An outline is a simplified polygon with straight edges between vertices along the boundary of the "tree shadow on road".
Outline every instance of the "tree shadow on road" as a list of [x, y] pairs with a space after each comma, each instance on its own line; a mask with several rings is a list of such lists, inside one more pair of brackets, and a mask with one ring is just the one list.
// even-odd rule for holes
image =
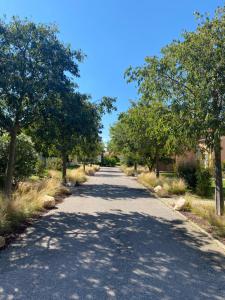
[[46, 215], [33, 227], [29, 228], [28, 233], [0, 254], [0, 299], [7, 299], [14, 296], [15, 299], [150, 299], [209, 299], [225, 299], [224, 283], [225, 279], [225, 272], [223, 268], [219, 268], [224, 262], [224, 257], [212, 252], [208, 254], [198, 250], [206, 241], [203, 235], [200, 240], [190, 236], [183, 225], [182, 221], [167, 221], [136, 212], [126, 214], [115, 210], [110, 213], [82, 214], [66, 213], [60, 212], [53, 215]]
[[140, 188], [136, 187], [129, 187], [124, 185], [102, 184], [103, 183], [97, 184], [88, 184], [89, 183], [86, 184], [75, 189], [74, 189], [73, 193], [74, 195], [78, 195], [81, 197], [92, 197], [97, 198], [95, 197], [101, 198], [105, 200], [113, 200], [111, 201], [120, 200], [129, 200], [133, 199], [137, 200], [137, 199], [141, 200], [145, 199], [146, 200], [151, 200], [151, 198], [155, 198], [155, 196], [154, 195], [150, 193], [150, 191], [141, 187]]

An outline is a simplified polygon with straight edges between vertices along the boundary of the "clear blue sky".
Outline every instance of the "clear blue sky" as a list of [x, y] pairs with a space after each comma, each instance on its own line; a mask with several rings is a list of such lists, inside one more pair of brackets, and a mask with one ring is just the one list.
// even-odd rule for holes
[[60, 37], [66, 43], [70, 43], [74, 49], [82, 49], [87, 56], [86, 61], [80, 66], [81, 76], [78, 83], [81, 91], [91, 94], [94, 100], [98, 100], [103, 96], [114, 96], [118, 98], [118, 111], [108, 116], [104, 117], [103, 122], [104, 126], [103, 135], [103, 140], [107, 142], [109, 134], [109, 128], [116, 120], [119, 112], [127, 110], [129, 106], [129, 99], [137, 99], [137, 94], [134, 86], [126, 84], [123, 75], [126, 68], [131, 65], [136, 66], [143, 63], [145, 56], [150, 55], [157, 55], [162, 47], [179, 36], [183, 29], [192, 30], [195, 26], [195, 21], [193, 15], [193, 11], [208, 12], [212, 13], [218, 5], [222, 6], [225, 2], [220, 0], [0, 0], [0, 14], [9, 17], [13, 15], [17, 15], [21, 17], [27, 17], [37, 22], [56, 23], [60, 30]]

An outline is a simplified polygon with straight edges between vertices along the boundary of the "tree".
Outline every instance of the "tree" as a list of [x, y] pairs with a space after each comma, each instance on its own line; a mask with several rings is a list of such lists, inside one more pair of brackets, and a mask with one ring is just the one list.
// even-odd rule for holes
[[96, 161], [98, 155], [101, 155], [102, 151], [103, 151], [101, 139], [100, 139], [97, 131], [97, 136], [87, 137], [89, 136], [80, 137], [80, 139], [78, 141], [77, 145], [74, 150], [74, 152], [77, 156], [79, 160], [79, 161], [83, 162], [83, 167], [85, 171], [85, 165], [88, 163], [92, 163]]
[[8, 132], [10, 136], [9, 153], [6, 173], [5, 188], [6, 194], [10, 197], [12, 188], [12, 182], [14, 171], [16, 147], [16, 138], [18, 134], [22, 129], [27, 127], [38, 117], [40, 105], [48, 98], [50, 93], [55, 93], [60, 87], [61, 82], [66, 82], [68, 73], [75, 76], [79, 75], [77, 63], [74, 60], [80, 60], [82, 56], [80, 52], [72, 51], [69, 46], [65, 46], [57, 39], [57, 29], [53, 26], [49, 26], [41, 24], [36, 24], [27, 20], [23, 21], [17, 18], [13, 18], [11, 22], [7, 23], [3, 21], [0, 22], [0, 70], [1, 74], [0, 83], [0, 128]]
[[[19, 180], [25, 179], [31, 175], [35, 172], [36, 164], [38, 159], [38, 155], [30, 138], [24, 134], [22, 133], [18, 135], [16, 148], [17, 146], [17, 154], [15, 162], [15, 170], [13, 178], [13, 181], [16, 182]], [[5, 171], [7, 164], [7, 160], [9, 140], [9, 135], [7, 134], [3, 134], [0, 138], [0, 177], [4, 176]]]
[[48, 108], [44, 107], [41, 116], [37, 122], [33, 123], [29, 131], [29, 133], [32, 137], [36, 146], [37, 150], [46, 156], [51, 155], [61, 157], [62, 161], [62, 178], [64, 183], [66, 183], [66, 169], [68, 157], [71, 153], [76, 145], [79, 138], [89, 130], [90, 123], [88, 118], [90, 115], [88, 96], [78, 93], [72, 92], [66, 92], [56, 95], [52, 99], [51, 96], [45, 104]]
[[110, 151], [111, 151], [116, 154], [120, 154], [124, 157], [126, 161], [130, 161], [134, 166], [135, 170], [137, 170], [137, 163], [140, 162], [140, 159], [138, 151], [139, 147], [136, 137], [133, 133], [132, 128], [129, 123], [128, 120], [128, 114], [127, 112], [125, 113], [121, 113], [117, 122], [111, 127], [110, 132], [110, 141], [109, 145]]
[[130, 81], [137, 80], [139, 87], [139, 92], [145, 95], [145, 97], [154, 97], [155, 92], [160, 93], [163, 100], [171, 103], [171, 106], [175, 113], [179, 114], [183, 121], [180, 127], [185, 134], [190, 136], [194, 139], [204, 138], [208, 148], [214, 150], [215, 162], [215, 190], [216, 214], [222, 215], [224, 208], [222, 179], [221, 162], [221, 152], [220, 139], [225, 133], [225, 103], [224, 99], [225, 91], [225, 62], [224, 58], [225, 48], [225, 8], [221, 8], [216, 11], [214, 18], [206, 17], [196, 14], [200, 21], [195, 32], [184, 32], [181, 40], [175, 41], [163, 49], [161, 58], [153, 57], [146, 58], [146, 63], [144, 67], [135, 69], [130, 68], [126, 73]]
[[61, 92], [48, 99], [43, 106], [41, 116], [38, 121], [33, 124], [30, 129], [29, 132], [33, 139], [38, 151], [47, 156], [54, 155], [62, 158], [62, 175], [63, 183], [66, 184], [66, 173], [68, 156], [77, 152], [87, 155], [92, 155], [87, 153], [87, 150], [94, 151], [92, 146], [96, 147], [96, 144], [99, 139], [99, 134], [102, 126], [101, 123], [101, 115], [108, 109], [103, 106], [111, 105], [111, 101], [115, 101], [112, 97], [107, 99], [113, 99], [105, 104], [95, 104], [90, 102], [90, 97], [86, 95], [75, 92], [71, 85], [69, 86], [64, 86], [64, 90]]
[[[170, 107], [159, 101], [154, 101], [147, 103], [142, 102], [144, 101], [140, 101], [132, 106], [124, 116], [121, 123], [120, 121], [112, 128], [111, 133], [112, 138], [111, 145], [115, 145], [117, 149], [127, 154], [136, 156], [137, 160], [141, 161], [147, 165], [150, 171], [155, 167], [157, 177], [159, 177], [159, 162], [181, 152], [188, 144], [184, 141], [186, 141], [177, 131], [177, 118], [171, 111]], [[129, 151], [127, 151], [127, 147], [129, 147]]]
[[129, 118], [130, 125], [133, 130], [133, 134], [139, 146], [138, 150], [139, 154], [143, 159], [148, 166], [150, 171], [151, 171], [155, 165], [156, 175], [159, 178], [159, 161], [165, 157], [171, 155], [173, 152], [170, 151], [169, 146], [170, 135], [172, 134], [171, 130], [171, 126], [172, 120], [168, 119], [170, 117], [168, 108], [162, 105], [161, 103], [154, 102], [149, 105], [143, 105], [139, 104], [130, 111]]

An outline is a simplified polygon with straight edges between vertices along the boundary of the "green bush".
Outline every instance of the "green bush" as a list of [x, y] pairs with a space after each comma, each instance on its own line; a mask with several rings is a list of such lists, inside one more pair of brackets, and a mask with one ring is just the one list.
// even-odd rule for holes
[[44, 177], [46, 169], [46, 160], [42, 158], [39, 157], [36, 164], [36, 175], [38, 175], [40, 177]]
[[[35, 167], [37, 162], [38, 156], [35, 150], [32, 142], [30, 138], [24, 134], [23, 133], [19, 135], [18, 134], [16, 145], [16, 154], [15, 165], [14, 180], [17, 181], [24, 179], [35, 173]], [[8, 157], [9, 138], [9, 134], [3, 134], [0, 138], [0, 176], [4, 176], [6, 170]]]
[[185, 181], [187, 185], [190, 189], [195, 190], [197, 183], [197, 177], [196, 170], [197, 172], [197, 167], [196, 163], [190, 162], [182, 162], [184, 163], [179, 163], [176, 169], [177, 176], [183, 178]]
[[47, 159], [46, 165], [47, 169], [55, 170], [59, 170], [60, 171], [62, 167], [62, 160], [59, 158], [55, 157], [51, 157]]
[[211, 178], [212, 178], [210, 170], [207, 168], [199, 168], [196, 173], [197, 178], [196, 193], [200, 196], [206, 196], [204, 197], [210, 196], [211, 188]]
[[106, 156], [104, 157], [103, 158], [103, 159], [101, 163], [101, 166], [114, 167], [115, 167], [118, 161], [119, 160], [115, 157], [112, 157]]

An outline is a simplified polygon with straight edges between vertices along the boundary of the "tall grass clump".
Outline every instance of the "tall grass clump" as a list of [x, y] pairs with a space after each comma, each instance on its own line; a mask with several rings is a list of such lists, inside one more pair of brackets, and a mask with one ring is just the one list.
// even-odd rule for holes
[[79, 169], [68, 170], [67, 173], [67, 177], [68, 181], [74, 184], [75, 185], [79, 185], [87, 181], [87, 177], [86, 177], [85, 173], [82, 168], [77, 168]]
[[92, 167], [96, 173], [97, 172], [100, 170], [100, 166], [98, 165], [92, 165]]
[[8, 207], [7, 203], [4, 198], [2, 194], [0, 194], [0, 234], [4, 233], [4, 232], [9, 230], [10, 228], [10, 224], [8, 218]]
[[47, 171], [47, 175], [51, 178], [54, 178], [60, 180], [62, 180], [62, 175], [61, 171], [56, 170], [52, 169], [50, 169]]
[[128, 176], [135, 176], [136, 174], [134, 167], [128, 167], [124, 165], [123, 165], [119, 168]]
[[150, 172], [146, 173], [141, 173], [138, 177], [138, 182], [139, 182], [153, 191], [155, 187], [160, 186], [161, 188], [162, 189], [158, 189], [156, 193], [159, 195], [157, 196], [163, 197], [171, 195], [181, 195], [185, 193], [186, 189], [186, 185], [183, 179], [169, 178], [163, 176], [159, 176], [159, 178], [157, 178], [155, 173], [153, 172]]
[[158, 185], [161, 185], [162, 183], [161, 177], [159, 178], [157, 178], [155, 173], [154, 172], [151, 172], [147, 173], [141, 173], [138, 177], [138, 181], [144, 185], [145, 186], [149, 188], [154, 188]]
[[179, 179], [169, 179], [168, 182], [168, 186], [167, 190], [169, 194], [180, 195], [184, 194], [186, 190], [186, 185], [184, 181], [185, 180]]
[[83, 167], [78, 168], [78, 170], [82, 170], [86, 175], [90, 176], [94, 176], [97, 171], [99, 171], [100, 167], [97, 165], [86, 165], [85, 168]]
[[191, 204], [191, 212], [196, 215], [207, 221], [211, 226], [212, 228], [212, 234], [219, 237], [225, 237], [225, 216], [218, 216], [215, 214], [215, 210], [214, 201], [212, 200], [204, 199], [199, 199], [199, 197], [191, 195], [187, 195], [186, 198]]
[[3, 195], [0, 195], [0, 234], [11, 232], [18, 226], [27, 219], [32, 217], [42, 210], [44, 205], [43, 200], [43, 196], [47, 195], [54, 196], [62, 192], [61, 187], [60, 181], [55, 178], [50, 178], [35, 183], [31, 182], [23, 182], [19, 183], [17, 188], [13, 194], [10, 201], [6, 200]]

